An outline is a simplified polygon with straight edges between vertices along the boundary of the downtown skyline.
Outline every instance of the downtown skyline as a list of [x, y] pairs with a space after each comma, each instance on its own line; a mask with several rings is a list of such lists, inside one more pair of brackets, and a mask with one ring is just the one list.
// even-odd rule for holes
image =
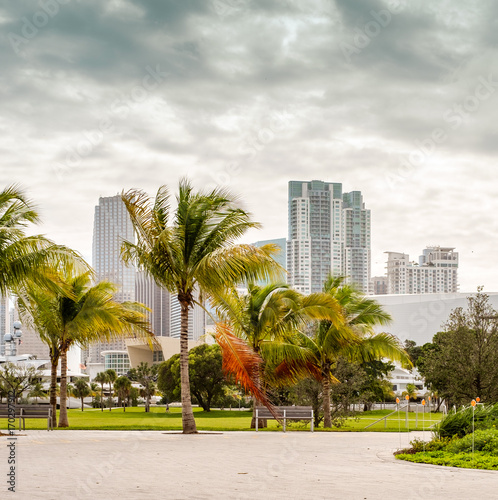
[[472, 6], [462, 1], [433, 3], [421, 1], [274, 0], [270, 2], [222, 0], [184, 3], [125, 0], [110, 3], [49, 0], [40, 3], [32, 0], [0, 6], [0, 61], [2, 68], [0, 111], [1, 185], [20, 183], [40, 209], [43, 224], [29, 231], [43, 234], [82, 253], [91, 262], [93, 211], [98, 200], [135, 187], [154, 195], [161, 183], [176, 192], [179, 177], [188, 176], [197, 188], [223, 186], [240, 196], [242, 203], [264, 227], [247, 235], [245, 242], [287, 237], [287, 185], [290, 180], [313, 179], [342, 184], [345, 191], [361, 190], [372, 217], [372, 276], [385, 274], [385, 250], [416, 255], [428, 245], [454, 246], [460, 255], [459, 280], [461, 292], [474, 292], [479, 284], [489, 292], [498, 290], [498, 269], [491, 268], [497, 240], [498, 186], [492, 168], [497, 145], [495, 118], [498, 107], [497, 34], [491, 21], [498, 13], [498, 5], [488, 0]]

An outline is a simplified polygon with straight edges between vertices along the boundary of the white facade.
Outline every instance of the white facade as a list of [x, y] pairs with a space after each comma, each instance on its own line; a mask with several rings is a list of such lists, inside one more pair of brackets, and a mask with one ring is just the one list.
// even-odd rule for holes
[[289, 181], [288, 216], [287, 267], [289, 284], [299, 291], [305, 294], [321, 291], [326, 278], [331, 274], [335, 276], [344, 275], [364, 293], [368, 293], [369, 287], [371, 259], [370, 224], [370, 210], [365, 209], [361, 192], [342, 193], [342, 183], [327, 183], [315, 180], [310, 182]]
[[[382, 295], [372, 296], [392, 317], [393, 321], [389, 325], [375, 327], [375, 332], [388, 332], [398, 337], [401, 341], [412, 340], [421, 345], [432, 341], [434, 335], [442, 330], [452, 311], [459, 307], [467, 310], [467, 297], [476, 294], [466, 293], [454, 293], [452, 294], [428, 294]], [[498, 292], [487, 292], [491, 306], [498, 311]]]
[[423, 255], [419, 257], [419, 263], [410, 262], [408, 254], [396, 252], [386, 252], [388, 256], [387, 265], [388, 294], [415, 294], [438, 293], [458, 293], [458, 253], [454, 252], [454, 248], [436, 246], [424, 248]]

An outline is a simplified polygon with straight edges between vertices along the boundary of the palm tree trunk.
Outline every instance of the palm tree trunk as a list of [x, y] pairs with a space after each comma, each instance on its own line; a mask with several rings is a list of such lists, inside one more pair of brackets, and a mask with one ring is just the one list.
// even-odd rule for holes
[[191, 401], [189, 377], [188, 354], [188, 303], [182, 300], [181, 305], [181, 326], [180, 349], [180, 364], [181, 386], [182, 418], [183, 434], [192, 434], [197, 432]]
[[52, 426], [53, 428], [57, 427], [57, 414], [56, 410], [57, 402], [57, 371], [58, 359], [51, 354], [51, 372], [50, 395], [50, 405], [52, 408]]
[[112, 382], [109, 381], [110, 390], [109, 399], [109, 411], [111, 411], [112, 405], [112, 393], [113, 395], [112, 386]]
[[324, 423], [324, 428], [331, 428], [332, 426], [331, 420], [330, 399], [330, 380], [328, 374], [323, 378], [322, 384], [323, 390], [323, 401]]
[[61, 354], [61, 373], [60, 396], [60, 410], [58, 428], [69, 427], [67, 411], [67, 352], [63, 351]]
[[101, 387], [101, 410], [103, 413], [103, 409], [104, 393], [104, 387], [102, 382]]
[[[262, 402], [260, 401], [255, 397], [253, 399], [253, 412], [250, 429], [255, 429], [256, 427], [256, 407], [258, 406], [262, 406]], [[260, 372], [259, 371], [254, 382], [258, 389], [261, 389], [261, 381], [262, 377]], [[267, 420], [265, 419], [260, 419], [262, 418], [258, 419], [258, 428], [266, 428], [267, 426]]]
[[81, 410], [83, 413], [84, 409], [84, 399], [85, 398], [81, 397]]

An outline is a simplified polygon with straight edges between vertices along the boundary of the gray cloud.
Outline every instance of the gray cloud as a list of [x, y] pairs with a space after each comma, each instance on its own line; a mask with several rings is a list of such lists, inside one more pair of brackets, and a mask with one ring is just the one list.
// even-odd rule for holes
[[[240, 194], [265, 229], [247, 237], [255, 239], [285, 235], [287, 180], [317, 178], [344, 183], [344, 190], [361, 189], [374, 216], [374, 273], [382, 272], [385, 249], [408, 251], [415, 258], [426, 244], [454, 245], [463, 252], [467, 268], [461, 270], [463, 289], [472, 289], [481, 282], [492, 288], [498, 277], [488, 271], [486, 257], [493, 248], [494, 176], [491, 166], [497, 145], [495, 119], [498, 102], [496, 4], [490, 0], [479, 2], [403, 0], [389, 16], [384, 13], [395, 0], [365, 0], [215, 0], [211, 1], [117, 0], [109, 3], [95, 0], [31, 0], [0, 6], [0, 173], [3, 184], [21, 180], [43, 209], [44, 231], [90, 255], [93, 209], [100, 195], [112, 195], [124, 188], [139, 187], [154, 192], [161, 183], [175, 185], [179, 176], [190, 175], [198, 187], [225, 184]], [[29, 23], [43, 24], [43, 6], [51, 3], [58, 11], [28, 39]], [[434, 131], [442, 129], [444, 138], [432, 146]], [[484, 97], [482, 80], [488, 81], [488, 95]]]

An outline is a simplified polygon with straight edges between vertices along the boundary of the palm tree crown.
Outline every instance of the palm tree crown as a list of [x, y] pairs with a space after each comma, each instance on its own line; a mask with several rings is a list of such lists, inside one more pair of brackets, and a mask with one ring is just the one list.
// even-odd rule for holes
[[146, 306], [136, 303], [117, 303], [112, 298], [118, 288], [110, 282], [101, 282], [92, 286], [90, 271], [79, 273], [71, 266], [62, 266], [57, 271], [58, 279], [64, 287], [60, 293], [33, 285], [19, 296], [18, 302], [21, 313], [25, 320], [32, 323], [39, 333], [41, 340], [49, 346], [52, 366], [51, 403], [55, 405], [55, 388], [57, 364], [61, 359], [61, 387], [59, 427], [67, 427], [66, 391], [67, 379], [67, 351], [75, 344], [85, 347], [91, 342], [99, 340], [110, 340], [114, 338], [132, 335], [139, 335], [148, 339], [151, 344], [151, 336], [145, 317]]

